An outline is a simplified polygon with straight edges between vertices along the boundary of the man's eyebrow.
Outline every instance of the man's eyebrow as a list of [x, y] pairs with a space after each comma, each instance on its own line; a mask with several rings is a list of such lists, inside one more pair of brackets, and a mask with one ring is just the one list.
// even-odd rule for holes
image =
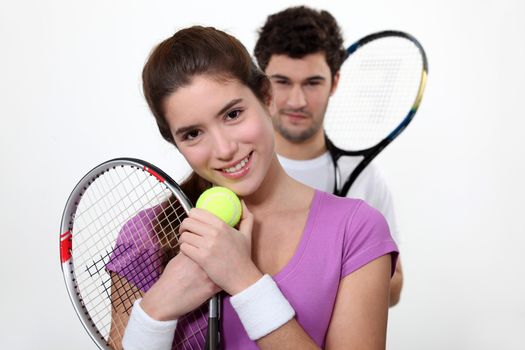
[[291, 79], [286, 76], [279, 74], [275, 74], [268, 77], [271, 79], [276, 79], [289, 80]]
[[[314, 75], [306, 78], [304, 81], [325, 81], [326, 79], [326, 77], [319, 75]], [[279, 74], [275, 74], [270, 76], [270, 80], [271, 79], [290, 80], [290, 78], [286, 76]]]
[[304, 80], [309, 81], [325, 80], [327, 79], [323, 76], [319, 75], [315, 75], [310, 77]]

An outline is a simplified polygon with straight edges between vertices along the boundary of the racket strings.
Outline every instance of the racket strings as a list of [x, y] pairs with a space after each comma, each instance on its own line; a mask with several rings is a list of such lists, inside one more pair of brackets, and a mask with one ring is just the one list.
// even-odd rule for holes
[[400, 37], [384, 37], [372, 41], [361, 47], [348, 58], [341, 68], [339, 81], [337, 89], [330, 100], [325, 121], [325, 126], [327, 134], [337, 147], [348, 150], [362, 150], [374, 146], [393, 131], [403, 120], [414, 104], [421, 85], [423, 66], [423, 60], [420, 50], [410, 40]]
[[153, 228], [158, 234], [162, 245], [173, 249], [177, 254], [180, 243], [178, 239], [180, 237], [175, 233], [179, 231], [179, 227], [186, 216], [186, 212], [178, 200], [173, 197], [171, 197], [167, 202], [166, 206], [161, 213], [157, 216], [158, 222]]
[[[89, 201], [94, 203], [89, 206], [89, 210], [80, 212], [88, 217], [87, 222], [82, 225], [82, 216], [76, 216], [76, 226], [81, 228], [75, 231], [74, 237], [79, 240], [83, 237], [88, 238], [92, 245], [79, 241], [75, 243], [77, 247], [82, 246], [90, 261], [95, 262], [91, 267], [86, 269], [100, 271], [105, 269], [105, 262], [112, 252], [107, 249], [114, 240], [114, 232], [121, 228], [127, 220], [138, 212], [141, 208], [153, 205], [152, 199], [145, 200], [143, 195], [130, 202], [128, 194], [115, 196], [115, 193], [125, 182], [121, 180], [117, 183], [113, 182], [115, 176], [100, 176], [99, 181], [95, 181], [90, 188], [97, 191], [87, 191], [83, 197], [96, 197]], [[136, 207], [137, 200], [147, 203], [139, 208]], [[141, 228], [136, 226], [136, 221], [130, 221], [135, 226], [135, 230], [144, 229], [144, 223]], [[83, 257], [77, 248], [75, 258], [80, 259]], [[97, 265], [92, 257], [97, 255], [101, 256]], [[134, 245], [144, 244], [135, 240]], [[133, 190], [139, 189], [142, 184], [140, 183]], [[134, 193], [128, 188], [124, 189], [130, 193]], [[130, 203], [127, 205], [122, 206], [126, 201]], [[104, 251], [98, 248], [105, 247]], [[98, 255], [102, 251], [104, 255]], [[93, 265], [99, 266], [93, 269]], [[97, 196], [98, 192], [103, 195]], [[89, 231], [85, 234], [83, 230]], [[153, 190], [150, 186], [149, 191]]]
[[[166, 255], [171, 259], [179, 250], [178, 228], [186, 216], [186, 210], [177, 198], [167, 186], [142, 169], [127, 166], [109, 169], [96, 177], [84, 192], [78, 204], [72, 232], [73, 239], [72, 260], [75, 266], [76, 288], [93, 324], [107, 343], [111, 342], [110, 336], [121, 338], [134, 301], [138, 299], [158, 278], [167, 262]], [[175, 342], [181, 348], [196, 349], [202, 347], [206, 332], [207, 308], [204, 306], [180, 319]], [[115, 318], [114, 310], [119, 310], [124, 316]], [[136, 254], [137, 250], [141, 252], [140, 263]], [[108, 271], [109, 264], [115, 265]], [[120, 272], [115, 274], [114, 268]]]
[[[111, 277], [113, 293], [111, 298], [112, 302], [112, 308], [117, 309], [123, 307], [128, 315], [134, 301], [142, 297], [142, 292], [133, 287], [125, 278], [115, 273], [111, 273]], [[114, 348], [119, 348], [119, 346], [116, 342], [116, 339], [122, 339], [127, 323], [127, 318], [122, 318], [112, 314], [112, 321], [113, 323], [110, 328], [110, 332], [106, 342]]]
[[[86, 211], [80, 213], [88, 216], [91, 219], [80, 227], [75, 233], [76, 238], [82, 237], [82, 227], [91, 231], [84, 235], [88, 237], [96, 248], [105, 237], [109, 242], [113, 242], [113, 236], [111, 234], [128, 222], [134, 226], [134, 229], [139, 230], [146, 228], [149, 222], [144, 222], [145, 218], [140, 217], [138, 220], [127, 221], [132, 217], [136, 216], [140, 211], [155, 207], [160, 203], [166, 199], [165, 189], [156, 184], [151, 182], [148, 185], [146, 178], [136, 184], [133, 188], [129, 188], [128, 184], [123, 181], [111, 184], [109, 183], [114, 177], [107, 176], [98, 178], [106, 181], [96, 181], [90, 188], [96, 187], [97, 192], [91, 191], [85, 193], [84, 196], [95, 196], [94, 202], [99, 204], [90, 206], [91, 211]], [[133, 241], [134, 245], [141, 245], [144, 249], [146, 246], [144, 241]], [[115, 196], [114, 193], [118, 191], [120, 186], [124, 186], [122, 194]], [[82, 218], [77, 215], [76, 220], [77, 227]], [[109, 194], [113, 197], [110, 201], [106, 201]], [[98, 192], [103, 194], [99, 199], [96, 195]], [[111, 189], [107, 190], [100, 185], [105, 185]], [[107, 248], [106, 240], [102, 245]], [[105, 198], [105, 205], [100, 205]], [[90, 215], [93, 210], [96, 216]], [[97, 237], [101, 240], [94, 240], [93, 237]], [[139, 220], [141, 225], [137, 226]], [[158, 188], [154, 188], [155, 184]], [[149, 194], [149, 198], [145, 197]], [[86, 252], [91, 253], [87, 249]], [[94, 227], [94, 230], [89, 230]]]
[[[113, 292], [113, 296], [111, 296], [111, 289], [107, 296], [112, 299], [112, 306], [116, 308], [123, 308], [129, 316], [133, 304], [131, 301], [139, 298], [143, 295], [134, 288], [132, 284], [123, 277], [118, 275], [119, 274], [114, 274], [115, 278], [119, 279], [120, 288], [115, 288], [115, 291]], [[114, 280], [111, 281], [114, 283]]]
[[206, 303], [200, 307], [179, 319], [174, 338], [173, 348], [177, 349], [192, 350], [202, 349], [205, 339], [207, 328], [207, 312]]
[[[87, 237], [92, 243], [91, 247], [82, 242], [77, 242], [77, 246], [82, 246], [89, 257], [93, 256], [93, 252], [89, 249], [93, 247], [97, 250], [100, 245], [108, 247], [113, 240], [115, 230], [119, 229], [128, 219], [138, 211], [138, 208], [132, 208], [136, 201], [142, 199], [130, 200], [130, 195], [132, 192], [121, 194], [115, 197], [115, 192], [119, 190], [119, 187], [125, 184], [122, 180], [118, 183], [108, 184], [113, 180], [113, 176], [106, 175], [98, 178], [99, 181], [95, 181], [84, 195], [86, 197], [94, 197], [94, 199], [89, 198], [89, 203], [93, 203], [75, 218], [77, 229], [80, 223], [80, 228], [76, 230], [74, 237], [78, 239], [82, 237]], [[85, 223], [82, 222], [84, 216], [89, 217]], [[77, 249], [77, 258], [81, 257]], [[89, 230], [85, 235], [82, 230]], [[103, 185], [110, 187], [107, 191]], [[134, 191], [139, 188], [135, 186]], [[124, 191], [129, 191], [125, 187]], [[149, 204], [152, 204], [150, 199]], [[119, 173], [116, 172], [111, 175]]]

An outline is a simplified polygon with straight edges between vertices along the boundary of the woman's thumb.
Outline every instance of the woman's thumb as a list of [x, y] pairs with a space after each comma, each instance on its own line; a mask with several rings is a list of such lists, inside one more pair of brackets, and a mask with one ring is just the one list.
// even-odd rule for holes
[[242, 208], [242, 214], [241, 219], [239, 225], [239, 231], [244, 235], [249, 238], [251, 243], [251, 239], [254, 222], [254, 218], [253, 214], [249, 211], [244, 201], [245, 200], [241, 200]]

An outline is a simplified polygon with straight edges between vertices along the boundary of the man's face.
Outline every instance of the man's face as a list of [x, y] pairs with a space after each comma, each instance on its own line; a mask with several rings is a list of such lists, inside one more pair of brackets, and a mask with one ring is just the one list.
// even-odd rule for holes
[[338, 74], [332, 82], [331, 72], [323, 52], [318, 52], [299, 59], [292, 58], [286, 55], [272, 55], [265, 72], [270, 78], [272, 83], [274, 98], [278, 112], [273, 118], [274, 128], [287, 140], [294, 143], [300, 143], [310, 139], [315, 135], [322, 132], [323, 121], [329, 98], [334, 91], [337, 84]]

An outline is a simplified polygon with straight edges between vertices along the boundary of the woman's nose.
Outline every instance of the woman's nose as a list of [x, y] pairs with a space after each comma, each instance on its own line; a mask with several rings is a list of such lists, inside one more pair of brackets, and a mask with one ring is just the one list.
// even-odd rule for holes
[[228, 130], [223, 130], [218, 132], [214, 135], [214, 151], [216, 158], [223, 160], [229, 160], [233, 159], [233, 158], [236, 153], [238, 149], [238, 142], [234, 139], [233, 135], [228, 135]]

